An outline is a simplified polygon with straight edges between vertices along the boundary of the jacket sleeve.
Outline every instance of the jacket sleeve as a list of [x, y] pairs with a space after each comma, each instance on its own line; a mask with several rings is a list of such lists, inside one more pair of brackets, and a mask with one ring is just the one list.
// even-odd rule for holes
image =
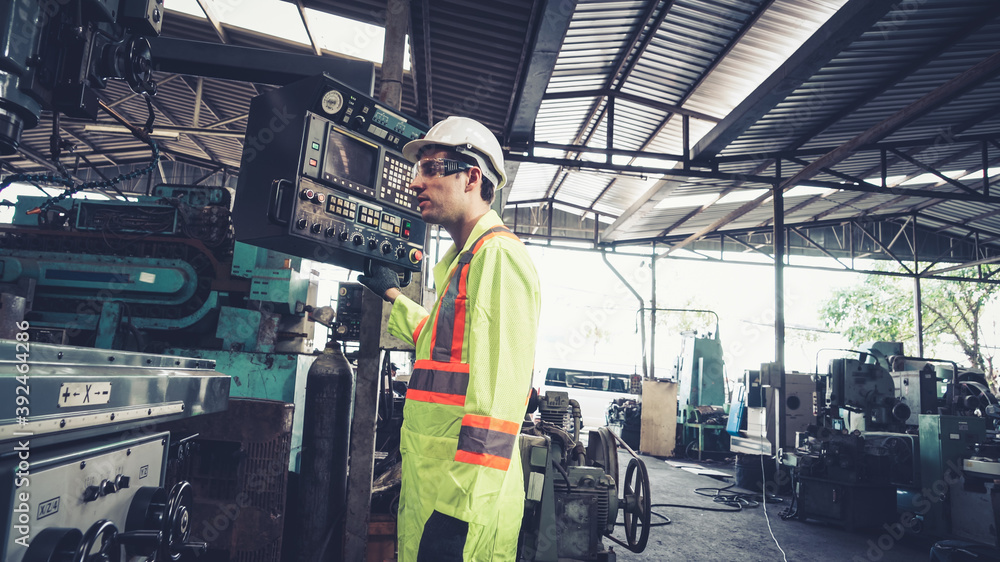
[[429, 316], [428, 312], [421, 306], [411, 299], [401, 294], [394, 301], [387, 326], [389, 333], [395, 337], [414, 346], [419, 332], [423, 327]]
[[435, 510], [465, 521], [475, 521], [478, 515], [490, 510], [498, 496], [508, 469], [520, 471], [517, 439], [526, 410], [526, 400], [530, 389], [540, 303], [537, 273], [523, 245], [517, 240], [502, 239], [479, 250], [470, 265], [465, 348], [470, 370], [468, 387], [455, 458], [448, 473], [442, 476]]

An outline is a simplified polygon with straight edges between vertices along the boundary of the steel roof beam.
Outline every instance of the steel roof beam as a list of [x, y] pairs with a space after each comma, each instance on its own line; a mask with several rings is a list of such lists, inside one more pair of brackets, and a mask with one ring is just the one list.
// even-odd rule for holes
[[[949, 129], [947, 135], [941, 134], [932, 139], [897, 143], [876, 143], [862, 148], [866, 149], [883, 149], [912, 147], [905, 153], [909, 156], [915, 156], [927, 148], [938, 146], [944, 141], [950, 143], [957, 143], [992, 141], [997, 135], [973, 135], [961, 137], [953, 136], [967, 130], [996, 115], [1000, 110], [1000, 106], [995, 106]], [[819, 219], [848, 205], [853, 205], [867, 199], [869, 195], [863, 195], [818, 214], [814, 218]], [[896, 198], [866, 210], [861, 213], [869, 213], [876, 212], [882, 207], [898, 203], [900, 199]], [[960, 152], [936, 162], [935, 166], [945, 165], [954, 158], [959, 157]], [[871, 168], [859, 174], [863, 177], [869, 176], [880, 170], [881, 165]], [[898, 158], [891, 158], [885, 164], [886, 169], [900, 162]], [[910, 208], [914, 212], [936, 203], [932, 202], [920, 208]], [[916, 175], [908, 175], [902, 181], [916, 177]]]
[[[966, 130], [1000, 113], [1000, 106], [995, 106], [962, 124], [949, 128], [947, 134], [942, 134], [932, 138], [913, 139], [890, 142], [880, 142], [868, 144], [859, 147], [855, 152], [886, 150], [924, 149], [939, 146], [944, 142], [951, 144], [993, 142], [1000, 140], [1000, 134], [957, 135], [962, 131]], [[743, 154], [722, 156], [712, 159], [712, 164], [721, 164], [759, 162], [763, 159], [771, 160], [779, 158], [791, 159], [812, 156], [820, 156], [830, 151], [833, 147], [823, 147], [795, 150], [786, 150], [771, 152], [756, 152], [752, 154]], [[867, 171], [863, 175], [870, 175], [878, 170], [878, 166]], [[890, 162], [890, 167], [899, 161], [895, 160]], [[908, 152], [911, 157], [917, 152]]]
[[888, 136], [911, 122], [959, 96], [1000, 72], [1000, 52], [997, 52], [886, 119], [829, 152], [783, 182], [782, 187], [789, 187], [810, 179], [824, 168], [835, 165], [853, 154], [860, 147]]
[[534, 24], [534, 36], [526, 45], [520, 76], [521, 88], [516, 93], [509, 111], [505, 135], [506, 144], [513, 147], [528, 146], [533, 139], [535, 121], [542, 102], [546, 97], [545, 92], [550, 80], [577, 4], [577, 0], [536, 2], [536, 6], [544, 5], [543, 11]]
[[196, 0], [204, 13], [207, 19], [216, 33], [221, 43], [226, 44], [228, 43], [227, 35], [218, 17], [210, 6], [210, 3], [206, 0]]
[[[627, 67], [632, 68], [629, 64], [629, 56], [641, 57], [646, 47], [637, 50], [643, 38], [644, 31], [649, 27], [649, 36], [654, 35], [673, 4], [673, 0], [668, 0], [657, 16], [657, 9], [660, 4], [660, 0], [649, 0], [646, 10], [640, 18], [628, 41], [626, 48], [622, 49], [614, 71], [607, 75], [603, 89], [610, 89], [616, 85], [618, 90], [627, 79], [627, 75], [622, 75], [623, 70]], [[582, 122], [581, 128], [571, 144], [587, 144], [591, 135], [597, 130], [599, 122], [603, 119], [607, 104], [602, 105], [605, 98], [601, 97], [595, 100], [591, 106], [586, 117]], [[546, 190], [545, 197], [554, 197], [562, 183], [555, 180], [557, 174]], [[656, 26], [650, 25], [650, 20], [655, 17]], [[648, 38], [644, 45], [648, 46]]]
[[327, 71], [342, 82], [367, 94], [371, 93], [374, 82], [374, 63], [330, 56], [317, 57], [311, 54], [288, 53], [256, 48], [219, 44], [162, 37], [150, 37], [153, 71], [226, 79], [247, 82], [255, 82], [280, 86]]
[[[747, 22], [710, 64], [692, 85], [688, 92], [678, 101], [678, 105], [683, 105], [714, 70], [720, 65], [722, 61], [735, 47], [751, 28], [773, 4], [774, 0], [767, 0], [759, 6], [756, 12], [749, 18]], [[647, 192], [629, 208], [635, 208], [634, 217], [624, 217], [619, 221], [605, 229], [604, 234], [605, 239], [613, 240], [617, 238], [633, 224], [652, 211], [659, 200], [650, 203], [650, 198], [656, 195]], [[670, 121], [673, 115], [668, 115], [661, 122], [654, 132], [641, 147], [646, 149], [659, 135]], [[595, 199], [591, 206], [595, 205], [610, 189], [613, 181]], [[765, 163], [757, 167], [751, 174], [760, 174], [770, 165]], [[682, 184], [676, 183], [667, 183], [665, 189], [673, 191]], [[686, 218], [695, 216], [707, 207], [703, 207]], [[740, 181], [736, 186], [743, 185]]]
[[[577, 4], [577, 0], [551, 1], [535, 0], [529, 23], [529, 37], [524, 46], [516, 75], [517, 82], [507, 110], [507, 116], [503, 133], [503, 144], [517, 149], [529, 146], [534, 138], [534, 125], [547, 87], [551, 78]], [[520, 165], [513, 162], [505, 166], [509, 182], [514, 182]], [[498, 208], [504, 208], [510, 189], [498, 192]]]
[[[696, 169], [653, 167], [569, 159], [529, 156], [512, 152], [507, 158], [514, 161], [535, 163], [552, 165], [571, 170], [581, 169], [664, 176], [656, 185], [663, 188], [670, 178], [681, 178], [673, 180], [680, 183], [687, 178], [702, 178], [773, 186], [775, 177], [744, 174], [716, 172]], [[852, 184], [821, 180], [810, 180], [809, 184], [841, 190], [948, 200], [958, 200], [1000, 204], [1000, 196], [988, 196], [978, 193], [953, 192], [923, 189], [895, 188], [883, 188], [867, 182]], [[755, 208], [771, 197], [770, 193], [765, 193], [749, 203], [742, 206], [724, 219], [728, 223]], [[667, 193], [659, 194], [649, 191], [635, 202], [640, 205], [651, 202], [656, 195], [663, 195], [658, 199], [663, 199]]]
[[850, 0], [835, 13], [790, 57], [721, 121], [718, 125], [698, 142], [692, 151], [691, 158], [696, 160], [708, 159], [715, 156], [810, 78], [820, 69], [883, 17], [898, 0]]
[[411, 0], [411, 30], [411, 42], [413, 47], [411, 54], [414, 64], [414, 71], [416, 87], [417, 114], [428, 124], [433, 124], [434, 118], [431, 72], [430, 25], [429, 0]]
[[715, 123], [722, 121], [718, 117], [685, 108], [679, 105], [665, 103], [625, 92], [621, 92], [608, 88], [593, 90], [569, 91], [547, 93], [543, 96], [545, 100], [581, 99], [586, 98], [613, 96], [618, 99], [628, 101], [651, 108], [680, 115], [684, 115]]
[[790, 143], [787, 147], [794, 149], [808, 142], [838, 122], [844, 117], [852, 114], [908, 77], [931, 61], [936, 59], [957, 43], [978, 30], [993, 20], [1000, 11], [1000, 2], [981, 17], [976, 19], [973, 23], [962, 28], [933, 45], [916, 58], [914, 62], [901, 68], [874, 87], [869, 89], [842, 110]]
[[297, 8], [304, 28], [314, 53], [317, 56], [322, 56], [322, 50], [317, 41], [310, 27], [303, 0], [294, 0]]
[[[786, 190], [803, 182], [808, 181], [825, 169], [835, 165], [850, 156], [862, 146], [879, 140], [891, 134], [907, 124], [944, 104], [1000, 72], [1000, 52], [997, 52], [888, 118], [824, 155], [790, 177], [782, 181], [781, 189]], [[770, 198], [770, 194], [763, 194], [690, 236], [684, 241], [668, 249], [666, 253], [674, 251], [734, 220], [758, 207]], [[892, 188], [873, 190], [865, 189], [863, 185], [848, 186], [844, 185], [843, 189], [889, 193], [905, 195]], [[954, 198], [952, 193], [947, 196], [936, 196], [942, 199]]]

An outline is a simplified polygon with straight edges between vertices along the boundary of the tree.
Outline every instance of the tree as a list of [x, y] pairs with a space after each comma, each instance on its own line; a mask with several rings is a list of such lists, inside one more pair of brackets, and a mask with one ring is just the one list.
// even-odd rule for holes
[[[867, 275], [859, 285], [835, 291], [823, 304], [820, 313], [829, 328], [840, 331], [855, 346], [871, 341], [895, 341], [904, 343], [905, 349], [916, 350], [916, 337], [914, 313], [913, 282], [911, 278], [880, 275]], [[989, 376], [993, 371], [993, 356], [983, 344], [982, 316], [984, 308], [1000, 291], [1000, 285], [928, 279], [921, 282], [923, 336], [925, 351], [956, 347], [964, 354], [970, 366], [984, 370]]]

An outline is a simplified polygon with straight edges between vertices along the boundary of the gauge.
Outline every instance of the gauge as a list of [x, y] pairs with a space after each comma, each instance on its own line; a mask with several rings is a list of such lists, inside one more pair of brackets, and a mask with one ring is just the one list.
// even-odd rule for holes
[[331, 90], [324, 95], [322, 99], [322, 109], [327, 113], [332, 115], [338, 113], [343, 106], [344, 102], [343, 96], [339, 91]]

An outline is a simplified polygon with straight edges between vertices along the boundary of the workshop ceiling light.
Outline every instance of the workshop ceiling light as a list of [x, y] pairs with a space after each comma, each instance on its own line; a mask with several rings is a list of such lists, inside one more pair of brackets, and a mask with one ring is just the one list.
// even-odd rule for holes
[[680, 208], [700, 206], [704, 206], [712, 203], [719, 196], [716, 194], [704, 194], [700, 195], [694, 195], [670, 197], [668, 196], [655, 205], [654, 209], [660, 210], [663, 209]]
[[732, 191], [717, 201], [716, 204], [723, 204], [740, 203], [753, 200], [762, 195], [770, 191], [769, 189], [739, 189]]
[[[85, 132], [101, 133], [122, 134], [131, 135], [132, 133], [123, 126], [112, 124], [87, 124], [84, 128]], [[154, 129], [150, 136], [156, 138], [175, 140], [179, 138], [180, 133], [176, 131], [162, 130], [158, 130]]]
[[808, 185], [798, 185], [783, 193], [785, 198], [801, 197], [806, 196], [825, 195], [839, 190], [827, 187]]

